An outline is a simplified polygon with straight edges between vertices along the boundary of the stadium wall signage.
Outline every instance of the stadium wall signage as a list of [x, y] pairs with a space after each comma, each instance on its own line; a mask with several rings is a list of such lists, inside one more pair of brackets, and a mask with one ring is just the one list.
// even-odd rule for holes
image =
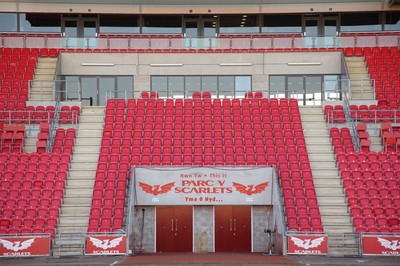
[[287, 254], [306, 255], [328, 255], [328, 236], [322, 234], [318, 235], [312, 234], [314, 235], [299, 235], [288, 235], [287, 242], [288, 246]]
[[19, 237], [0, 237], [0, 257], [23, 257], [44, 256], [50, 256], [50, 240], [49, 236], [31, 236], [27, 236]]
[[362, 245], [362, 249], [363, 255], [375, 255], [396, 256], [400, 256], [400, 235], [361, 235]]
[[126, 242], [126, 235], [98, 235], [92, 234], [86, 236], [86, 242], [85, 255], [127, 255]]
[[211, 168], [203, 167], [201, 168], [185, 168], [181, 169], [173, 168], [139, 168], [135, 169], [134, 174], [135, 184], [134, 188], [135, 192], [136, 205], [272, 205], [272, 199], [273, 173], [272, 168], [230, 168], [226, 167], [222, 168]]

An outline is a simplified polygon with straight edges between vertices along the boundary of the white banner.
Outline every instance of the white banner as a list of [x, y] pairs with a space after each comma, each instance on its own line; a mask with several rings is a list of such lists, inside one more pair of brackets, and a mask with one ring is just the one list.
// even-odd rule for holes
[[273, 169], [268, 167], [256, 168], [234, 168], [222, 167], [216, 168], [201, 167], [197, 168], [136, 168], [133, 172], [136, 205], [272, 205]]

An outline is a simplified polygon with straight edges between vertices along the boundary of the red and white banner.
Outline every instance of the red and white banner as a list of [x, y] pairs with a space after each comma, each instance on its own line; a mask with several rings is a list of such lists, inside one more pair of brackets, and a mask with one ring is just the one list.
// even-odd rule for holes
[[127, 255], [126, 244], [126, 235], [86, 235], [86, 244], [85, 255]]
[[50, 238], [47, 236], [24, 236], [22, 237], [0, 237], [0, 257], [20, 257], [41, 256], [50, 256]]
[[396, 256], [400, 256], [400, 235], [395, 236], [391, 235], [362, 235], [361, 240], [362, 238], [362, 249], [363, 255], [379, 255]]
[[328, 237], [325, 235], [288, 235], [287, 241], [288, 247], [287, 254], [295, 254], [299, 255], [303, 254], [308, 255], [328, 255]]
[[135, 182], [136, 205], [245, 205], [271, 205], [272, 201], [273, 173], [272, 168], [268, 167], [262, 167], [258, 168], [250, 167], [237, 168], [221, 167], [215, 168], [204, 167], [192, 168], [137, 168], [133, 171], [133, 175]]

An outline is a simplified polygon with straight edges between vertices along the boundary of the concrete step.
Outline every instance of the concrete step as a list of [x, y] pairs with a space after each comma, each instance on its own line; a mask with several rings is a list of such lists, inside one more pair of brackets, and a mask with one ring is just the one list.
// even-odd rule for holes
[[329, 196], [319, 197], [318, 196], [318, 201], [320, 206], [326, 204], [330, 205], [333, 204], [345, 204], [347, 205], [346, 199], [345, 197], [341, 197], [341, 195], [337, 194], [333, 194]]
[[77, 133], [77, 137], [93, 137], [102, 138], [103, 130], [104, 129], [89, 129], [87, 130], [83, 129], [79, 129]]
[[320, 208], [320, 212], [321, 216], [328, 216], [341, 215], [344, 213], [348, 213], [348, 209], [347, 206], [329, 206], [327, 205], [323, 207], [325, 208]]
[[90, 204], [91, 204], [92, 200], [92, 194], [82, 195], [77, 195], [79, 196], [72, 194], [68, 194], [63, 197], [63, 203], [66, 205], [70, 205], [74, 204], [78, 205], [85, 204], [83, 205]]
[[72, 186], [93, 186], [94, 184], [94, 180], [90, 180], [90, 179], [85, 180], [79, 179], [81, 180], [75, 179], [68, 179], [67, 181], [67, 185]]
[[89, 218], [89, 216], [88, 215], [84, 216], [79, 216], [73, 215], [75, 216], [70, 216], [66, 214], [62, 214], [64, 215], [60, 215], [59, 222], [59, 224], [67, 225], [72, 224], [70, 225], [83, 224], [88, 224]]
[[340, 186], [336, 186], [331, 185], [323, 187], [321, 186], [315, 186], [315, 188], [317, 196], [329, 195], [333, 193], [334, 194], [338, 194], [343, 193], [343, 188]]
[[91, 195], [93, 190], [93, 186], [76, 186], [66, 185], [65, 190], [65, 195]]
[[74, 178], [83, 178], [93, 176], [95, 176], [96, 172], [96, 170], [89, 170], [83, 171], [79, 169], [70, 169], [69, 172], [69, 177]]
[[105, 113], [105, 107], [103, 106], [82, 106], [81, 113], [82, 114], [93, 114], [97, 115], [100, 114], [104, 115]]
[[319, 178], [321, 177], [315, 178], [314, 176], [313, 180], [316, 187], [319, 186], [339, 186], [343, 185], [341, 183], [340, 177], [334, 178]]
[[66, 214], [86, 214], [90, 213], [91, 203], [87, 203], [83, 204], [83, 203], [79, 205], [75, 203], [71, 204], [63, 204], [62, 208], [61, 209], [61, 213]]
[[75, 161], [70, 164], [70, 170], [96, 170], [97, 168], [97, 162], [89, 162], [77, 163], [76, 160], [77, 160], [75, 156], [74, 160]]
[[312, 169], [322, 169], [320, 168], [327, 169], [331, 169], [336, 168], [336, 162], [334, 160], [328, 161], [322, 160], [318, 160], [320, 161], [311, 161], [310, 164]]
[[321, 160], [328, 161], [335, 160], [335, 157], [333, 153], [310, 153], [309, 151], [308, 155], [310, 162], [318, 161]]
[[92, 122], [100, 123], [104, 123], [104, 116], [100, 114], [101, 115], [94, 115], [88, 116], [84, 115], [80, 117], [80, 123], [94, 123]]
[[82, 151], [79, 151], [79, 148], [77, 152], [77, 150], [75, 150], [74, 155], [71, 161], [72, 162], [78, 162], [76, 163], [83, 162], [97, 162], [99, 157], [98, 153], [90, 153]]
[[103, 123], [95, 122], [91, 123], [85, 122], [83, 123], [79, 123], [79, 130], [86, 130], [88, 129], [103, 130]]
[[83, 137], [79, 135], [76, 138], [75, 144], [78, 145], [85, 145], [83, 144], [90, 145], [100, 145], [101, 143], [102, 138], [100, 137]]

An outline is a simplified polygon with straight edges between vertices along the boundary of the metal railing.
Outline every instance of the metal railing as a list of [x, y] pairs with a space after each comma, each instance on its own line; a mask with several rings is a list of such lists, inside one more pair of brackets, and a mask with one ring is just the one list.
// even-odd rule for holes
[[79, 81], [54, 80], [29, 80], [29, 96], [31, 101], [33, 95], [32, 91], [34, 87], [35, 89], [34, 95], [40, 97], [35, 97], [35, 100], [41, 100], [48, 101], [48, 96], [51, 92], [51, 101], [61, 101], [71, 99], [71, 98], [81, 100], [81, 86]]
[[378, 34], [371, 36], [325, 36], [321, 37], [291, 36], [257, 35], [238, 38], [234, 35], [227, 35], [223, 37], [199, 38], [189, 38], [185, 37], [175, 38], [162, 38], [155, 36], [144, 36], [139, 38], [131, 37], [120, 38], [94, 37], [77, 38], [73, 37], [49, 36], [44, 35], [38, 36], [29, 36], [21, 34], [21, 36], [0, 36], [0, 47], [25, 48], [56, 48], [89, 49], [190, 49], [196, 50], [201, 49], [302, 49], [304, 48], [309, 49], [351, 47], [398, 46], [400, 42], [398, 34], [388, 35], [382, 35]]

